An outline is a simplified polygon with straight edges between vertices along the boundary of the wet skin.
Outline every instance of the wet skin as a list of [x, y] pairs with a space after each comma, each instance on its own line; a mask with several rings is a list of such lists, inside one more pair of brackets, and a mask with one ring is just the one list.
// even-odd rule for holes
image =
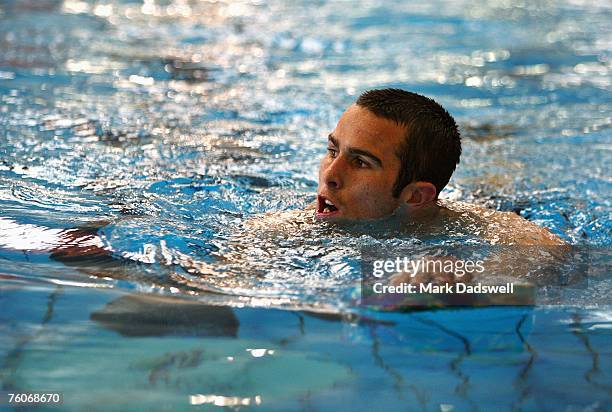
[[[328, 137], [328, 150], [320, 164], [316, 216], [321, 219], [375, 219], [390, 215], [399, 207], [402, 201], [402, 196], [396, 198], [392, 196], [393, 187], [400, 169], [400, 160], [398, 156], [398, 150], [406, 132], [406, 128], [390, 120], [378, 117], [366, 109], [354, 104], [343, 114], [334, 130]], [[330, 201], [334, 206], [327, 206]]]
[[394, 185], [400, 169], [399, 149], [407, 131], [405, 127], [390, 120], [379, 117], [354, 103], [343, 114], [333, 132], [329, 134], [327, 152], [320, 163], [315, 217], [321, 220], [360, 220], [379, 219], [393, 215], [401, 220], [406, 219], [410, 222], [420, 222], [426, 225], [428, 232], [444, 232], [449, 222], [455, 222], [467, 229], [471, 228], [481, 234], [484, 239], [498, 244], [531, 244], [564, 245], [563, 241], [546, 230], [514, 214], [495, 211], [473, 205], [437, 200], [435, 186], [428, 182], [412, 182], [404, 188], [397, 198], [392, 195]]

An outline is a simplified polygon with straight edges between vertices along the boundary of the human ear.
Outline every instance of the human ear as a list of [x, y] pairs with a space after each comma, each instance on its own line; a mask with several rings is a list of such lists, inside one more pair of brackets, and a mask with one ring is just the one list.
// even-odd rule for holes
[[416, 207], [422, 206], [434, 200], [437, 193], [436, 187], [432, 183], [419, 181], [420, 182], [414, 182], [406, 186], [402, 191], [400, 195], [400, 199], [409, 206]]

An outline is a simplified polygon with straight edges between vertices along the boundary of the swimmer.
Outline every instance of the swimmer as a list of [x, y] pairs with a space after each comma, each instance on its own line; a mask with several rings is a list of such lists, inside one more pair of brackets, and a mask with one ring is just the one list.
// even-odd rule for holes
[[[469, 231], [491, 244], [501, 245], [562, 247], [567, 244], [545, 229], [511, 212], [500, 212], [465, 203], [439, 200], [439, 195], [449, 181], [459, 162], [461, 153], [460, 133], [452, 116], [441, 106], [432, 99], [399, 89], [367, 90], [344, 112], [335, 128], [328, 136], [327, 151], [320, 164], [315, 215], [317, 219], [327, 221], [360, 220], [391, 220], [420, 237], [440, 235], [454, 227], [461, 231]], [[497, 258], [486, 261], [487, 273], [508, 271], [511, 266], [513, 276], [520, 277], [530, 272], [529, 264], [519, 263], [515, 253], [508, 250], [500, 253]], [[412, 277], [405, 273], [396, 273], [392, 283], [422, 283], [425, 279], [434, 283], [452, 283], [458, 279], [443, 273], [438, 275], [424, 274]]]
[[[306, 212], [283, 212], [271, 213], [264, 219], [255, 219], [247, 223], [249, 232], [262, 233], [279, 233], [287, 230], [288, 222], [295, 227], [296, 223], [305, 222], [313, 215], [315, 220], [341, 225], [353, 222], [370, 222], [372, 230], [382, 227], [400, 237], [407, 234], [420, 239], [443, 237], [451, 232], [467, 233], [489, 244], [515, 247], [497, 249], [495, 256], [485, 262], [487, 276], [495, 274], [511, 275], [515, 279], [531, 279], [534, 267], [525, 248], [531, 246], [546, 247], [551, 257], [547, 263], [541, 258], [539, 268], [556, 266], [569, 246], [557, 236], [512, 212], [501, 212], [466, 203], [439, 199], [439, 195], [449, 181], [459, 162], [461, 153], [460, 133], [452, 116], [441, 106], [432, 99], [399, 89], [367, 90], [342, 114], [336, 127], [327, 137], [327, 151], [320, 163], [316, 201]], [[452, 283], [459, 279], [446, 273], [410, 275], [398, 272], [393, 278], [393, 283]]]
[[[392, 223], [393, 229], [416, 237], [441, 236], [454, 227], [461, 231], [469, 231], [490, 244], [528, 246], [562, 246], [566, 243], [545, 229], [511, 212], [501, 212], [465, 203], [439, 199], [439, 195], [449, 181], [460, 159], [461, 149], [460, 135], [455, 121], [445, 109], [433, 100], [417, 94], [397, 89], [365, 91], [342, 115], [336, 127], [327, 137], [327, 151], [320, 164], [316, 202], [304, 211], [273, 212], [247, 220], [235, 233], [241, 246], [218, 257], [222, 261], [232, 263], [244, 261], [244, 249], [259, 243], [252, 236], [273, 236], [312, 227], [313, 221], [330, 223], [357, 222]], [[38, 250], [52, 253], [54, 259], [75, 264], [97, 258], [108, 263], [99, 265], [97, 276], [113, 270], [122, 271], [109, 261], [118, 259], [116, 254], [105, 245], [97, 234], [97, 228], [62, 229], [50, 243], [53, 247]], [[181, 266], [195, 268], [197, 273], [216, 273], [214, 264], [194, 261], [190, 256], [182, 256], [179, 260]], [[0, 235], [0, 246], [34, 252], [37, 248], [4, 242]], [[17, 223], [0, 219], [0, 230], [3, 224], [10, 226]], [[34, 236], [31, 229], [24, 231]]]
[[[316, 202], [311, 207], [317, 220], [330, 222], [371, 221], [387, 222], [391, 219], [417, 236], [441, 235], [452, 226], [471, 231], [492, 244], [509, 245], [540, 245], [553, 246], [566, 244], [559, 237], [511, 212], [501, 212], [466, 203], [443, 200], [438, 197], [449, 181], [460, 159], [461, 143], [458, 128], [452, 116], [441, 106], [433, 100], [418, 94], [398, 89], [367, 90], [342, 115], [336, 127], [327, 137], [327, 152], [320, 162]], [[262, 229], [278, 226], [292, 217], [303, 218], [303, 214], [287, 213], [269, 214], [270, 219], [255, 225]]]

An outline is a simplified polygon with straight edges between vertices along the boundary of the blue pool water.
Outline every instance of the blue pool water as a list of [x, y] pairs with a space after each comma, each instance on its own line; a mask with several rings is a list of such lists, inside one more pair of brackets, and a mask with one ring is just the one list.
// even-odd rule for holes
[[[0, 391], [62, 391], [65, 410], [182, 410], [219, 408], [277, 410], [606, 410], [612, 407], [612, 317], [609, 273], [590, 280], [588, 289], [566, 291], [550, 305], [387, 313], [360, 308], [353, 303], [360, 282], [359, 261], [361, 246], [418, 246], [422, 239], [406, 234], [343, 230], [309, 221], [270, 227], [263, 213], [301, 210], [314, 199], [319, 158], [342, 111], [366, 88], [399, 87], [435, 97], [458, 120], [463, 136], [463, 158], [443, 197], [516, 213], [552, 231], [573, 245], [606, 252], [611, 244], [610, 46], [612, 9], [604, 2], [418, 2], [146, 1], [0, 0]], [[86, 242], [109, 251], [106, 255], [71, 257], [65, 246]], [[438, 241], [460, 244], [466, 234], [452, 230]]]

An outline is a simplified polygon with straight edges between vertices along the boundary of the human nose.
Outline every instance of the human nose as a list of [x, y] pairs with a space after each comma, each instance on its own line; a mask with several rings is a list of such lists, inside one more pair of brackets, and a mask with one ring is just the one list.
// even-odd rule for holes
[[343, 165], [343, 160], [339, 154], [338, 156], [329, 160], [326, 164], [323, 171], [323, 181], [328, 188], [333, 190], [337, 190], [342, 187], [343, 179], [342, 167]]

